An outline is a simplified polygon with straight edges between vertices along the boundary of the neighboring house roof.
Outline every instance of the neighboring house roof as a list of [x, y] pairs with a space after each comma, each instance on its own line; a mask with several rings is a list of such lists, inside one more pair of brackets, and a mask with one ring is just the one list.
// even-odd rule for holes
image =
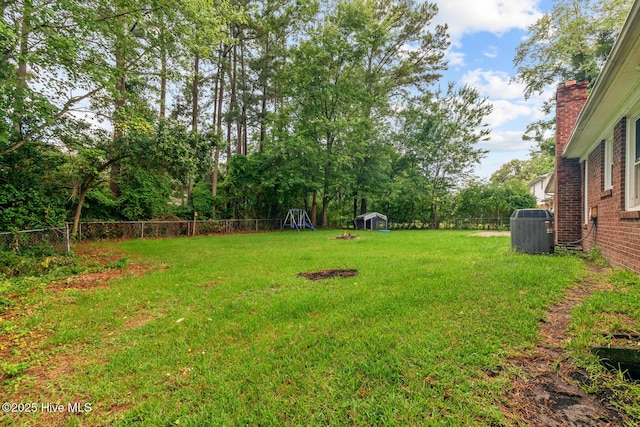
[[550, 179], [553, 174], [553, 172], [550, 172], [543, 175], [537, 177], [530, 182], [529, 185], [531, 187], [540, 182], [545, 182], [545, 180]]
[[554, 171], [552, 174], [551, 172], [551, 176], [544, 190], [546, 194], [553, 196], [555, 193], [555, 178], [556, 176]]
[[548, 173], [537, 177], [528, 184], [531, 192], [536, 198], [536, 204], [541, 205], [546, 204], [546, 202], [553, 198], [553, 189], [550, 194], [547, 190], [549, 187], [549, 182], [553, 180], [554, 175], [553, 171]]
[[562, 155], [568, 158], [580, 158], [587, 155], [593, 146], [604, 139], [605, 132], [611, 124], [620, 119], [619, 113], [622, 108], [628, 107], [637, 100], [637, 94], [640, 89], [640, 1], [635, 1], [631, 8], [629, 15], [607, 61], [604, 66], [578, 118], [576, 125]]

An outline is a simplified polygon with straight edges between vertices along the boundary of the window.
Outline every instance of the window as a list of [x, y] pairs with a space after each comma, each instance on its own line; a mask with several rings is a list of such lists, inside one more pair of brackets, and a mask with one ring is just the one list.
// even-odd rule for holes
[[634, 118], [627, 122], [629, 126], [627, 140], [627, 180], [626, 197], [627, 199], [626, 208], [632, 210], [640, 210], [640, 118]]
[[631, 136], [634, 138], [633, 145], [634, 153], [632, 157], [634, 159], [634, 163], [632, 172], [634, 176], [632, 181], [634, 187], [633, 196], [633, 207], [638, 207], [640, 204], [640, 119], [636, 119], [634, 125], [634, 131]]
[[611, 139], [609, 139], [604, 141], [604, 190], [611, 189], [613, 186], [613, 144]]

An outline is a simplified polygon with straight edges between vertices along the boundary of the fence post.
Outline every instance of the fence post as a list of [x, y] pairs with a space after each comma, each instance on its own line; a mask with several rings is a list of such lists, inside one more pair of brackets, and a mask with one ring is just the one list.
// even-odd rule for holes
[[198, 214], [198, 212], [196, 211], [194, 211], [193, 224], [193, 236], [197, 235], [196, 234], [196, 222]]
[[141, 238], [144, 238], [144, 221], [141, 221]]
[[64, 243], [65, 251], [66, 255], [69, 255], [71, 251], [70, 242], [70, 236], [69, 225], [66, 221], [65, 223], [64, 238]]

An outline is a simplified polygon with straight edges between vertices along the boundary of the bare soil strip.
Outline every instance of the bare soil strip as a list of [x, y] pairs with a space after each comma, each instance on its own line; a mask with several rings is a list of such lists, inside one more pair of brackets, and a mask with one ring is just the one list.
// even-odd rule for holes
[[605, 289], [606, 285], [597, 281], [594, 275], [590, 275], [584, 282], [569, 290], [563, 301], [550, 309], [540, 332], [540, 340], [533, 352], [521, 356], [508, 361], [513, 365], [520, 368], [523, 373], [513, 380], [513, 387], [506, 397], [508, 402], [503, 411], [507, 416], [514, 415], [519, 421], [535, 427], [548, 426], [619, 426], [624, 424], [625, 416], [608, 403], [604, 395], [601, 399], [588, 394], [578, 384], [589, 380], [586, 374], [570, 364], [564, 349], [565, 343], [569, 337], [567, 331], [570, 324], [571, 310], [596, 290]]

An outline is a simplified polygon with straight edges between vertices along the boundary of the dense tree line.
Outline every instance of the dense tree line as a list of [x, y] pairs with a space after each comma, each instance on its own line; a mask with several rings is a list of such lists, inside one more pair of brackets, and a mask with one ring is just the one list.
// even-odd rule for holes
[[441, 218], [455, 214], [456, 202], [454, 191], [467, 181], [472, 169], [486, 153], [475, 145], [489, 136], [484, 120], [492, 107], [474, 88], [439, 84], [440, 72], [445, 69], [444, 53], [449, 43], [446, 27], [431, 23], [438, 10], [433, 3], [413, 1], [343, 0], [323, 3], [311, 0], [7, 0], [0, 5], [0, 229], [28, 228], [84, 219], [149, 219], [169, 214], [190, 218], [196, 210], [202, 218], [280, 218], [291, 207], [304, 207], [319, 226], [346, 219], [366, 210], [380, 210], [396, 221], [437, 225]]

